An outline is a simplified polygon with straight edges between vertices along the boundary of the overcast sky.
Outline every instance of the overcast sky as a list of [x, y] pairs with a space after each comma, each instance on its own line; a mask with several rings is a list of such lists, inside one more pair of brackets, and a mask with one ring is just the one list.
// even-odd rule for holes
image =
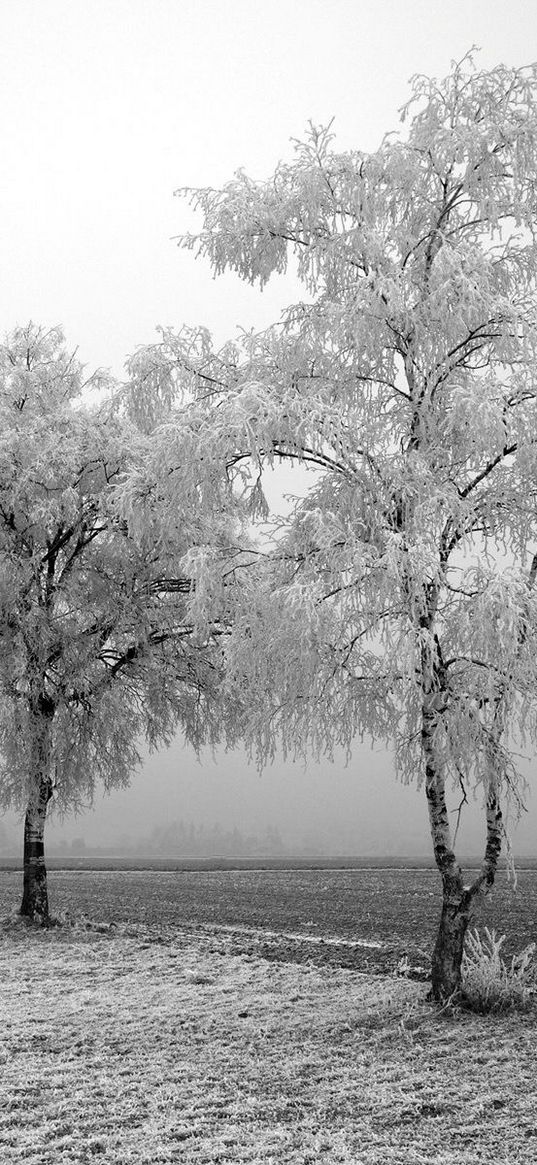
[[[309, 119], [325, 125], [332, 117], [339, 147], [375, 148], [385, 132], [397, 128], [399, 108], [408, 97], [408, 78], [416, 72], [441, 75], [474, 44], [481, 47], [481, 66], [526, 64], [537, 55], [537, 4], [532, 0], [328, 0], [103, 0], [0, 0], [0, 317], [2, 333], [30, 319], [45, 325], [60, 324], [88, 367], [107, 366], [121, 377], [125, 358], [140, 344], [154, 340], [156, 324], [204, 323], [223, 341], [240, 326], [261, 328], [274, 320], [295, 292], [290, 282], [280, 278], [262, 294], [230, 276], [213, 282], [204, 263], [177, 249], [172, 237], [195, 225], [185, 204], [172, 193], [183, 185], [219, 185], [241, 167], [254, 177], [268, 176], [280, 158], [290, 156], [290, 138], [301, 136]], [[358, 747], [351, 766], [273, 767], [260, 778], [239, 754], [199, 764], [179, 747], [149, 761], [128, 794], [121, 792], [98, 804], [94, 813], [60, 831], [98, 836], [144, 831], [168, 816], [261, 830], [265, 821], [294, 836], [315, 835], [335, 848], [360, 850], [420, 853], [430, 848], [423, 796], [394, 784], [389, 756]], [[520, 852], [535, 850], [535, 809], [517, 833]], [[478, 849], [477, 813], [468, 820], [465, 848]]]

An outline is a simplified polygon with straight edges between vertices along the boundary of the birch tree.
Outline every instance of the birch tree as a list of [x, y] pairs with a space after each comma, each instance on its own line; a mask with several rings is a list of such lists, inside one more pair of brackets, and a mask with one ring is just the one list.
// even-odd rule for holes
[[[242, 574], [234, 633], [228, 648], [228, 682], [247, 695], [247, 732], [266, 761], [279, 739], [286, 748], [324, 753], [364, 735], [392, 743], [398, 775], [423, 785], [444, 901], [432, 963], [432, 996], [443, 1001], [458, 991], [464, 937], [477, 897], [492, 887], [502, 846], [504, 798], [522, 795], [514, 747], [535, 736], [537, 337], [536, 289], [537, 131], [536, 68], [478, 70], [471, 53], [443, 80], [414, 77], [400, 133], [388, 135], [375, 152], [336, 152], [331, 129], [313, 127], [267, 182], [253, 182], [241, 171], [223, 188], [184, 191], [202, 218], [202, 230], [180, 241], [208, 262], [216, 275], [229, 270], [259, 287], [291, 266], [304, 286], [304, 300], [286, 310], [278, 324], [259, 335], [247, 334], [216, 352], [205, 330], [163, 331], [160, 343], [137, 353], [130, 365], [138, 407], [168, 423], [162, 434], [163, 458], [174, 424], [198, 446], [199, 467], [215, 465], [266, 521], [263, 480], [268, 468], [296, 460], [315, 469], [310, 490], [297, 502], [273, 553]], [[452, 784], [464, 801], [470, 788], [481, 790], [484, 815], [484, 855], [481, 871], [468, 883], [456, 857], [447, 799]]]
[[[202, 541], [195, 497], [186, 495], [184, 513], [176, 500], [174, 526], [168, 526], [166, 543], [157, 535], [155, 498], [148, 492], [130, 514], [133, 534], [118, 509], [116, 494], [128, 467], [139, 488], [143, 466], [150, 464], [149, 445], [123, 416], [109, 379], [98, 373], [85, 380], [81, 364], [67, 350], [60, 330], [30, 327], [17, 329], [0, 348], [0, 797], [3, 804], [24, 811], [24, 885], [21, 914], [46, 924], [49, 914], [44, 845], [45, 822], [51, 801], [60, 811], [77, 809], [91, 802], [97, 780], [107, 789], [126, 784], [139, 759], [138, 746], [143, 737], [153, 746], [170, 741], [179, 726], [194, 745], [218, 731], [214, 705], [221, 681], [222, 655], [215, 629], [197, 635], [189, 611], [191, 582], [181, 566], [191, 540]], [[91, 403], [91, 389], [98, 389], [99, 402]]]

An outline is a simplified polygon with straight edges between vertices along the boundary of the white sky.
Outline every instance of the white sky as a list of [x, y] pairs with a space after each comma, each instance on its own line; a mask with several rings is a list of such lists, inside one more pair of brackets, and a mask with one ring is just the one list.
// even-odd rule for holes
[[279, 159], [290, 153], [290, 138], [301, 136], [308, 119], [325, 124], [332, 116], [340, 147], [375, 148], [385, 131], [397, 128], [397, 111], [408, 95], [407, 80], [415, 71], [441, 74], [474, 43], [480, 45], [482, 65], [526, 63], [537, 50], [537, 4], [529, 0], [263, 0], [0, 0], [0, 319], [2, 332], [30, 318], [44, 324], [61, 323], [87, 363], [110, 366], [121, 376], [124, 358], [137, 344], [152, 341], [156, 324], [205, 323], [223, 339], [240, 324], [263, 326], [277, 316], [289, 293], [282, 284], [261, 294], [233, 279], [212, 281], [204, 264], [177, 249], [170, 239], [192, 223], [188, 209], [172, 192], [182, 185], [222, 184], [240, 166], [255, 177], [268, 176]]
[[[474, 44], [481, 46], [481, 66], [526, 64], [537, 56], [537, 4], [532, 0], [288, 0], [77, 0], [0, 0], [0, 332], [31, 319], [45, 325], [60, 324], [89, 367], [108, 366], [120, 377], [125, 357], [139, 344], [154, 340], [156, 324], [205, 323], [222, 340], [240, 326], [264, 327], [294, 295], [290, 281], [279, 280], [262, 294], [231, 277], [213, 282], [205, 265], [175, 247], [171, 237], [194, 225], [191, 214], [172, 192], [182, 185], [220, 185], [240, 166], [254, 177], [267, 177], [280, 157], [290, 156], [290, 137], [300, 137], [309, 119], [323, 124], [333, 117], [339, 147], [375, 148], [384, 132], [397, 128], [397, 110], [408, 97], [408, 78], [416, 72], [441, 75]], [[286, 813], [283, 780], [267, 774], [263, 786], [274, 790], [273, 801], [260, 799], [258, 778], [249, 770], [236, 794], [252, 823], [261, 812], [274, 821]], [[334, 824], [361, 808], [348, 778], [335, 799]], [[207, 805], [191, 788], [178, 816], [206, 818], [213, 783], [207, 776]], [[406, 790], [393, 791], [392, 826], [399, 830]], [[117, 812], [129, 814], [144, 786], [138, 781], [130, 802], [119, 800]], [[330, 770], [318, 788], [319, 804], [331, 782]], [[389, 777], [389, 761], [374, 763]], [[222, 804], [219, 820], [234, 819]], [[181, 782], [176, 778], [175, 795], [181, 800]]]

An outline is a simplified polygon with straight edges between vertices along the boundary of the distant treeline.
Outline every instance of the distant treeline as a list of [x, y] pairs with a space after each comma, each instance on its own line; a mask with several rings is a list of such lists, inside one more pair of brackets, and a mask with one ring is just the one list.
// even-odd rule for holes
[[[242, 832], [237, 826], [227, 830], [219, 824], [208, 826], [180, 820], [156, 827], [147, 835], [122, 834], [112, 838], [101, 844], [89, 841], [81, 834], [69, 839], [51, 840], [48, 846], [48, 855], [104, 855], [113, 853], [119, 855], [159, 855], [167, 857], [235, 857], [277, 856], [284, 855], [287, 851], [278, 829], [271, 826], [267, 827], [260, 835]], [[8, 846], [5, 852], [11, 852]]]

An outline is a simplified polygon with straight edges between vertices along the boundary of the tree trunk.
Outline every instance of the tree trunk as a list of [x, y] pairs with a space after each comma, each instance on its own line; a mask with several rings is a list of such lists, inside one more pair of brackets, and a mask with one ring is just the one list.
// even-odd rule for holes
[[443, 765], [438, 760], [435, 746], [438, 715], [442, 712], [444, 694], [438, 661], [430, 658], [429, 653], [424, 651], [422, 657], [423, 688], [422, 721], [422, 745], [425, 761], [425, 785], [435, 861], [442, 880], [443, 901], [440, 923], [432, 958], [431, 996], [434, 1001], [444, 1003], [459, 996], [461, 985], [461, 970], [465, 936], [471, 916], [473, 895], [464, 885], [462, 870], [458, 864], [453, 846], [446, 799]]
[[52, 703], [46, 696], [41, 696], [36, 703], [30, 721], [33, 727], [33, 739], [30, 753], [31, 757], [30, 788], [24, 825], [23, 892], [20, 914], [32, 921], [47, 925], [49, 919], [48, 894], [44, 847], [44, 833], [48, 804], [52, 795], [53, 785], [50, 773], [52, 721], [54, 710]]
[[48, 803], [52, 795], [52, 782], [49, 777], [41, 780], [36, 791], [32, 792], [27, 807], [24, 826], [23, 895], [20, 914], [32, 920], [47, 924], [49, 917], [47, 878], [44, 851], [44, 830]]
[[445, 777], [442, 762], [438, 760], [435, 746], [438, 720], [445, 706], [445, 677], [438, 658], [431, 650], [429, 638], [422, 647], [422, 717], [421, 736], [425, 767], [425, 786], [435, 861], [442, 880], [443, 901], [440, 923], [432, 958], [431, 997], [437, 1002], [444, 1003], [459, 996], [461, 983], [461, 969], [465, 935], [471, 917], [472, 895], [464, 886], [462, 871], [457, 862], [452, 839], [445, 792]]
[[431, 999], [442, 1004], [461, 996], [462, 962], [465, 936], [472, 917], [476, 900], [479, 894], [488, 891], [493, 885], [501, 848], [502, 816], [495, 782], [491, 780], [486, 807], [486, 820], [487, 828], [485, 857], [479, 874], [470, 886], [464, 886], [462, 870], [458, 865], [451, 844], [443, 781], [438, 777], [427, 786], [427, 794], [436, 862], [442, 878], [443, 900], [439, 928], [432, 958], [431, 987]]
[[473, 899], [471, 891], [464, 886], [462, 871], [457, 862], [452, 846], [445, 795], [444, 781], [439, 774], [433, 774], [428, 766], [426, 789], [435, 859], [441, 876], [443, 897], [440, 923], [432, 958], [431, 985], [431, 998], [437, 1002], [444, 1003], [460, 995], [461, 981], [461, 969], [465, 935], [471, 918]]
[[472, 916], [473, 897], [463, 883], [462, 872], [458, 868], [456, 874], [443, 876], [443, 898], [440, 922], [432, 958], [431, 979], [431, 998], [437, 1002], [444, 1003], [451, 999], [456, 1000], [461, 994], [461, 972], [465, 935]]

